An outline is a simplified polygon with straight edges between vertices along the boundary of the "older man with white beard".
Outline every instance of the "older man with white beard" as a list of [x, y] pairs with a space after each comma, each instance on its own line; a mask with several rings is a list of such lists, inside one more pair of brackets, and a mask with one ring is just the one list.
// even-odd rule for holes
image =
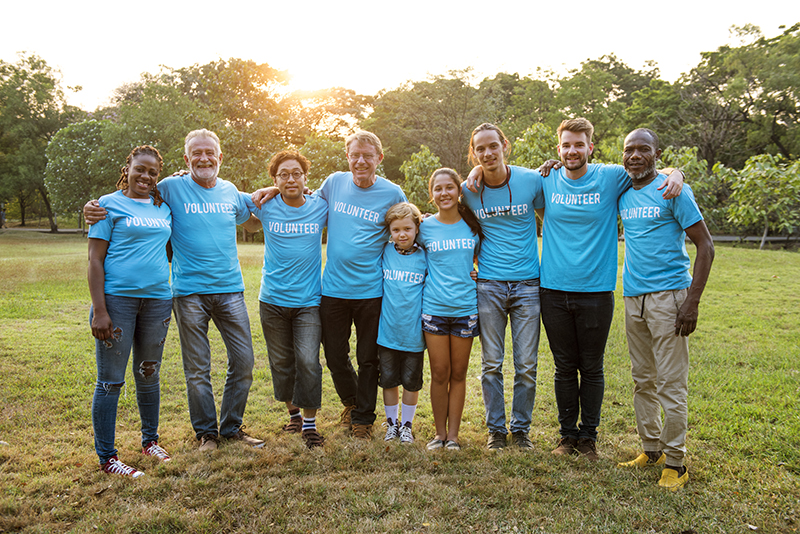
[[[219, 137], [208, 129], [190, 131], [186, 138], [184, 159], [191, 173], [168, 177], [158, 183], [159, 191], [173, 212], [171, 245], [173, 253], [172, 274], [173, 307], [178, 325], [191, 422], [202, 451], [216, 450], [220, 436], [254, 447], [261, 447], [265, 442], [244, 433], [242, 420], [253, 378], [254, 357], [249, 319], [243, 293], [244, 285], [236, 247], [236, 225], [243, 224], [252, 231], [260, 229], [259, 220], [251, 216], [244, 197], [232, 183], [218, 177], [222, 156]], [[211, 353], [207, 332], [211, 319], [217, 327], [227, 348], [228, 367], [218, 426], [215, 401], [210, 377]], [[91, 224], [105, 217], [105, 210], [90, 201], [84, 208], [85, 219]]]

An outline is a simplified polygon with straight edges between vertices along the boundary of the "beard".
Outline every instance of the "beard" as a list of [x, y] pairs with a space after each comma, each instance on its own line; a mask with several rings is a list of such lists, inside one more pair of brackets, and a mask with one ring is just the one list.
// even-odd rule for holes
[[656, 169], [655, 163], [652, 164], [640, 172], [636, 173], [632, 172], [627, 169], [626, 170], [630, 178], [634, 180], [640, 180], [646, 178], [652, 174], [655, 173]]

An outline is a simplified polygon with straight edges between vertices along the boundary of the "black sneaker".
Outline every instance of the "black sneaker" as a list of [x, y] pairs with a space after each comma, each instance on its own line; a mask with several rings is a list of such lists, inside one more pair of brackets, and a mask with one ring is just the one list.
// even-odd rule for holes
[[501, 450], [505, 448], [506, 444], [506, 434], [499, 432], [490, 432], [487, 443], [487, 448], [490, 450]]
[[523, 449], [532, 449], [534, 448], [533, 444], [529, 438], [528, 433], [523, 431], [512, 432], [512, 443], [517, 447]]

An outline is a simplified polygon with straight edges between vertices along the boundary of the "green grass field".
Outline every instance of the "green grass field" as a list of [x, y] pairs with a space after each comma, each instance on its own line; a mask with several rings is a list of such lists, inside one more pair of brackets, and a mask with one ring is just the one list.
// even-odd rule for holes
[[[100, 474], [93, 445], [90, 409], [95, 376], [94, 345], [88, 324], [89, 296], [86, 281], [86, 241], [80, 237], [6, 231], [0, 234], [0, 403], [0, 532], [466, 532], [545, 532], [686, 533], [793, 532], [800, 530], [800, 254], [718, 247], [713, 272], [701, 305], [699, 329], [691, 338], [689, 466], [691, 482], [681, 493], [667, 493], [657, 488], [658, 470], [630, 472], [615, 468], [618, 461], [631, 459], [639, 450], [632, 404], [632, 390], [620, 295], [606, 355], [606, 394], [598, 447], [602, 460], [592, 465], [578, 458], [556, 459], [549, 453], [558, 441], [552, 359], [543, 331], [540, 349], [539, 386], [532, 428], [533, 451], [487, 452], [480, 388], [480, 344], [474, 343], [461, 441], [464, 451], [427, 453], [423, 445], [434, 434], [426, 380], [415, 425], [416, 444], [410, 446], [386, 445], [378, 435], [369, 443], [351, 440], [336, 423], [340, 407], [327, 370], [324, 375], [323, 408], [317, 419], [327, 440], [324, 449], [306, 451], [298, 436], [280, 435], [285, 408], [274, 400], [257, 304], [262, 248], [258, 245], [240, 245], [256, 354], [255, 380], [245, 416], [248, 432], [268, 441], [262, 451], [228, 443], [212, 454], [198, 453], [189, 421], [177, 331], [173, 325], [167, 341], [162, 372], [161, 443], [174, 457], [164, 466], [139, 454], [140, 433], [132, 376], [120, 399], [117, 440], [121, 460], [144, 470], [147, 476], [134, 480]], [[226, 358], [220, 338], [212, 326], [215, 391], [221, 396]], [[506, 368], [507, 392], [513, 374]]]

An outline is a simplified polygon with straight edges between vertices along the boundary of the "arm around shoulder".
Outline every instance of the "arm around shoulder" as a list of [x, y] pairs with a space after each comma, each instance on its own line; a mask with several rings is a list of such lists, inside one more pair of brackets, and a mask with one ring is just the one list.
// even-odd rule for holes
[[86, 224], [92, 225], [105, 218], [107, 212], [104, 208], [100, 207], [98, 200], [94, 199], [89, 201], [84, 205], [83, 212]]

